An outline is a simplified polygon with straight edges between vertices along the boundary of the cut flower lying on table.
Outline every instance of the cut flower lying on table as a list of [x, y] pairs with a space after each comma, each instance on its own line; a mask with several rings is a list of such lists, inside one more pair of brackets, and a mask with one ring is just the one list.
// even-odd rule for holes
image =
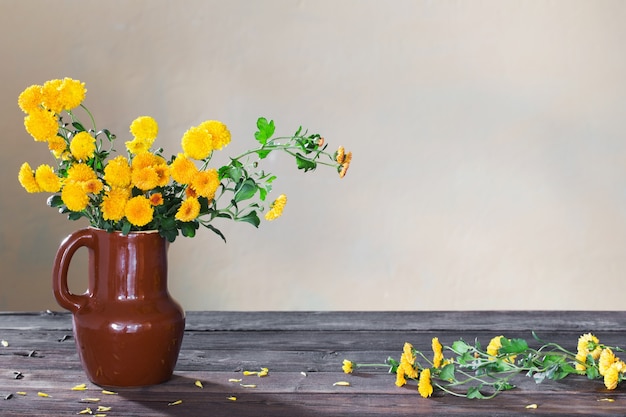
[[[281, 151], [294, 158], [298, 168], [306, 172], [315, 170], [318, 165], [334, 167], [342, 178], [346, 173], [353, 155], [340, 147], [330, 154], [320, 134], [309, 134], [300, 128], [291, 136], [274, 138], [275, 122], [259, 117], [255, 136], [258, 146], [230, 159], [229, 164], [216, 168], [209, 167], [213, 153], [229, 144], [232, 135], [221, 121], [208, 120], [190, 128], [183, 134], [181, 142], [182, 152], [167, 159], [162, 154], [162, 149], [152, 149], [158, 134], [158, 123], [150, 116], [140, 116], [129, 125], [133, 139], [125, 142], [126, 154], [109, 158], [115, 151], [116, 136], [106, 129], [97, 129], [94, 117], [82, 103], [86, 94], [85, 83], [69, 78], [52, 80], [26, 88], [19, 96], [18, 104], [26, 114], [23, 125], [35, 141], [47, 143], [58, 164], [57, 168], [44, 164], [33, 170], [27, 162], [20, 167], [18, 178], [20, 183], [29, 193], [46, 192], [53, 193], [47, 204], [67, 214], [70, 221], [86, 217], [92, 226], [109, 231], [120, 231], [127, 235], [130, 231], [156, 230], [169, 241], [174, 241], [179, 233], [192, 238], [201, 224], [225, 239], [224, 235], [211, 223], [216, 217], [246, 222], [258, 227], [260, 223], [258, 213], [266, 210], [266, 200], [276, 176], [259, 168], [259, 162], [275, 151]], [[282, 214], [287, 198], [281, 194], [270, 206], [264, 217], [270, 222]], [[88, 116], [91, 125], [84, 124], [77, 115], [80, 110]]]
[[[399, 361], [389, 357], [385, 364], [365, 363], [356, 363], [347, 359], [343, 361], [342, 369], [346, 373], [352, 373], [357, 369], [363, 367], [390, 367], [388, 372], [396, 374], [395, 384], [399, 387], [406, 385], [408, 379], [417, 381], [417, 389], [420, 395], [425, 398], [430, 397], [436, 389], [451, 395], [473, 399], [488, 399], [494, 397], [501, 392], [515, 388], [511, 381], [512, 376], [523, 373], [534, 378], [535, 382], [540, 383], [546, 379], [559, 380], [571, 375], [582, 375], [591, 380], [603, 378], [605, 387], [609, 390], [614, 390], [626, 377], [626, 363], [615, 355], [615, 352], [625, 352], [622, 348], [606, 346], [600, 343], [597, 337], [590, 333], [581, 335], [578, 341], [576, 353], [570, 352], [557, 344], [544, 342], [533, 332], [534, 339], [542, 345], [538, 349], [531, 348], [525, 339], [509, 339], [503, 336], [497, 336], [491, 339], [485, 350], [477, 339], [472, 345], [462, 340], [457, 340], [450, 346], [443, 346], [436, 337], [431, 340], [432, 355], [416, 350], [410, 342], [405, 344]], [[452, 354], [446, 357], [443, 351], [448, 351]]]

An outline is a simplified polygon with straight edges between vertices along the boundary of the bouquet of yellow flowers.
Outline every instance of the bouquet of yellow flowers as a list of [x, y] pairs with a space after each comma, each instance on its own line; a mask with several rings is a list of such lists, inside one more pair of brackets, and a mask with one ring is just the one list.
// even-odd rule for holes
[[[311, 172], [319, 165], [334, 167], [341, 177], [345, 176], [353, 155], [340, 147], [333, 153], [329, 153], [320, 134], [309, 134], [300, 128], [290, 137], [274, 137], [275, 126], [273, 121], [259, 117], [255, 136], [258, 146], [230, 159], [229, 163], [216, 169], [209, 167], [213, 152], [224, 148], [232, 139], [226, 124], [215, 120], [208, 120], [190, 128], [183, 134], [181, 142], [182, 151], [168, 160], [162, 154], [162, 148], [152, 149], [158, 134], [158, 123], [150, 116], [140, 116], [129, 125], [133, 140], [125, 141], [126, 155], [114, 155], [116, 136], [107, 129], [97, 129], [94, 117], [83, 103], [86, 93], [85, 83], [65, 77], [30, 86], [21, 93], [18, 100], [19, 107], [26, 113], [24, 124], [27, 132], [38, 142], [45, 142], [58, 163], [57, 168], [44, 164], [34, 169], [26, 162], [20, 167], [18, 178], [20, 183], [29, 193], [48, 192], [53, 194], [48, 200], [48, 204], [66, 214], [71, 221], [86, 217], [92, 226], [109, 231], [129, 232], [143, 230], [156, 230], [171, 243], [180, 234], [192, 238], [201, 224], [225, 239], [224, 235], [211, 223], [216, 217], [246, 222], [258, 227], [260, 223], [259, 212], [266, 210], [266, 200], [276, 176], [259, 169], [259, 162], [275, 151], [281, 151], [294, 158], [298, 169]], [[281, 216], [287, 198], [281, 194], [270, 206], [264, 217], [270, 221]], [[88, 116], [91, 125], [87, 126], [78, 117], [81, 110]]]

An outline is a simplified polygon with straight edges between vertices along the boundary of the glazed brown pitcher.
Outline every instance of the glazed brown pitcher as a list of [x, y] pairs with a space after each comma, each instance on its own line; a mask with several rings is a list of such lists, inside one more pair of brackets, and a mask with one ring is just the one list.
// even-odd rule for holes
[[[59, 305], [73, 313], [74, 334], [80, 360], [89, 379], [99, 385], [116, 387], [150, 385], [167, 381], [171, 376], [177, 361], [184, 332], [185, 316], [180, 306], [170, 295], [167, 288], [167, 242], [156, 231], [144, 232], [132, 232], [127, 235], [117, 232], [109, 233], [101, 229], [88, 228], [75, 231], [61, 243], [54, 262], [53, 281], [53, 291]], [[89, 253], [89, 286], [85, 294], [79, 295], [71, 293], [68, 288], [67, 275], [72, 257], [81, 246], [87, 248]]]

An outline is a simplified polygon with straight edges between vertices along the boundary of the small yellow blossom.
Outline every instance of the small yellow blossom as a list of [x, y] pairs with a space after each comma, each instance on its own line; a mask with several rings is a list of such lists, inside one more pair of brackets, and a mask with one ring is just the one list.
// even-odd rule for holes
[[136, 196], [127, 201], [125, 208], [125, 215], [127, 219], [132, 225], [140, 227], [145, 225], [152, 221], [153, 217], [153, 209], [148, 199], [143, 196]]
[[587, 333], [580, 336], [578, 340], [576, 358], [577, 362], [575, 366], [578, 371], [584, 372], [586, 369], [586, 363], [587, 357], [590, 353], [592, 357], [595, 360], [599, 359], [602, 349], [600, 345], [597, 337], [590, 333]]
[[91, 167], [84, 163], [73, 164], [68, 170], [67, 173], [67, 181], [80, 183], [85, 182], [92, 180], [97, 180], [97, 175]]
[[19, 182], [25, 190], [29, 193], [35, 193], [42, 192], [41, 188], [38, 184], [35, 177], [35, 173], [32, 169], [29, 164], [25, 162], [21, 166], [19, 171], [18, 178]]
[[179, 153], [172, 163], [170, 167], [170, 173], [173, 179], [181, 184], [185, 185], [191, 183], [198, 170], [194, 162], [189, 159], [183, 154]]
[[85, 84], [77, 80], [65, 77], [62, 81], [59, 87], [59, 98], [61, 110], [70, 110], [80, 105], [85, 98], [86, 92]]
[[619, 371], [618, 366], [615, 362], [605, 371], [604, 378], [604, 384], [607, 389], [613, 390], [617, 387], [619, 379]]
[[231, 142], [231, 135], [225, 124], [219, 121], [213, 120], [209, 120], [200, 124], [199, 127], [206, 130], [211, 136], [212, 148], [216, 150], [220, 150]]
[[108, 220], [119, 221], [124, 217], [126, 204], [130, 196], [130, 190], [123, 188], [111, 188], [103, 198], [100, 208], [101, 208], [104, 220]]
[[438, 369], [441, 365], [443, 360], [443, 355], [442, 350], [443, 348], [437, 337], [436, 337], [432, 339], [432, 349], [434, 354], [433, 361], [433, 366]]
[[104, 168], [104, 179], [111, 187], [126, 187], [130, 185], [131, 181], [131, 168], [126, 157], [120, 155], [110, 160]]
[[190, 185], [199, 196], [203, 196], [210, 200], [214, 198], [215, 193], [217, 190], [220, 184], [218, 173], [215, 169], [209, 169], [205, 171], [200, 171], [196, 173], [192, 180]]
[[196, 387], [197, 385], [197, 387], [202, 389], [203, 387], [203, 385], [201, 381], [200, 380], [196, 380], [194, 384]]
[[345, 155], [344, 162], [341, 164], [339, 174], [340, 178], [343, 178], [346, 174], [350, 165], [352, 157], [352, 152], [349, 152]]
[[353, 372], [353, 362], [349, 360], [345, 359], [343, 362], [342, 371], [343, 369], [344, 373], [349, 374]]
[[159, 176], [156, 171], [154, 167], [144, 167], [140, 169], [132, 169], [131, 182], [135, 187], [145, 191], [150, 190], [158, 186], [159, 180]]
[[165, 202], [161, 193], [155, 193], [150, 195], [149, 199], [152, 206], [158, 206], [163, 204]]
[[603, 349], [600, 355], [598, 362], [598, 368], [600, 375], [604, 376], [607, 370], [615, 363], [617, 359], [611, 349], [607, 347], [607, 348]]
[[143, 141], [149, 144], [148, 148], [151, 146], [158, 135], [158, 125], [155, 119], [149, 116], [142, 116], [137, 118], [131, 123], [130, 128], [130, 132], [136, 140]]
[[57, 136], [48, 139], [48, 147], [56, 159], [62, 158], [66, 154], [68, 146], [64, 138]]
[[136, 139], [133, 140], [124, 142], [127, 149], [131, 154], [136, 155], [140, 154], [145, 153], [150, 149], [150, 145], [149, 142], [144, 141]]
[[261, 371], [256, 375], [259, 377], [264, 377], [268, 375], [269, 373], [269, 369], [267, 368], [261, 368]]
[[27, 132], [38, 142], [46, 142], [53, 138], [57, 135], [58, 125], [54, 114], [46, 110], [34, 110], [24, 118], [24, 125]]
[[70, 143], [70, 151], [76, 160], [86, 160], [93, 157], [96, 149], [95, 138], [88, 133], [83, 131], [84, 132], [80, 132], [74, 136]]
[[339, 147], [335, 154], [335, 158], [336, 162], [340, 164], [340, 165], [343, 164], [345, 157], [345, 150], [343, 146], [339, 146]]
[[197, 198], [188, 198], [183, 201], [175, 216], [176, 219], [184, 222], [188, 222], [192, 221], [197, 218], [201, 207], [199, 202]]
[[70, 182], [63, 187], [61, 194], [61, 198], [63, 202], [69, 210], [77, 212], [84, 210], [87, 206], [89, 202], [89, 196], [84, 190], [81, 184], [77, 182]]
[[427, 398], [431, 396], [433, 392], [433, 388], [431, 382], [431, 372], [429, 368], [425, 368], [421, 373], [418, 384], [418, 391], [423, 398]]
[[265, 215], [265, 219], [269, 221], [275, 220], [281, 216], [287, 201], [286, 195], [282, 194], [277, 197], [275, 201], [272, 203], [271, 208]]
[[41, 90], [42, 86], [40, 85], [31, 85], [24, 90], [18, 97], [18, 105], [23, 112], [27, 114], [37, 110], [40, 110], [43, 97]]
[[41, 91], [43, 96], [42, 105], [47, 109], [56, 114], [60, 113], [63, 109], [63, 104], [61, 94], [61, 87], [64, 80], [57, 79], [53, 79], [45, 82], [42, 87]]
[[184, 154], [188, 157], [197, 160], [202, 160], [208, 157], [213, 150], [212, 135], [205, 129], [199, 126], [195, 126], [188, 129], [183, 136], [181, 143]]

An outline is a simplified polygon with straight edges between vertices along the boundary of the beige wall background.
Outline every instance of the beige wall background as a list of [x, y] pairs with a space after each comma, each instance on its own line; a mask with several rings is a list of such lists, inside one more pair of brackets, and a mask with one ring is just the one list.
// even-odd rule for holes
[[[506, 1], [228, 0], [164, 1], [0, 0], [0, 39], [1, 45], [0, 121], [2, 128], [0, 215], [1, 310], [59, 310], [52, 296], [50, 278], [53, 258], [61, 239], [84, 224], [69, 221], [45, 205], [46, 195], [27, 195], [16, 182], [20, 163], [53, 163], [52, 157], [24, 131], [16, 97], [26, 86], [67, 76], [87, 83], [87, 103], [101, 127], [108, 127], [126, 141], [129, 123], [138, 115], [151, 115], [160, 123], [159, 143], [170, 154], [178, 151], [180, 138], [188, 127], [210, 118], [225, 121], [234, 136], [226, 156], [252, 146], [256, 117], [274, 118], [280, 133], [291, 134], [300, 124], [324, 135], [333, 147], [342, 144], [354, 152], [353, 164], [343, 181], [331, 170], [307, 174], [297, 172], [287, 158], [273, 158], [267, 167], [279, 176], [274, 192], [289, 195], [284, 217], [257, 230], [246, 224], [216, 223], [228, 237], [227, 245], [206, 229], [194, 239], [179, 239], [170, 249], [170, 290], [187, 310], [510, 309], [623, 309], [626, 286], [626, 117], [626, 2], [602, 0]], [[72, 290], [83, 292], [86, 254], [79, 255], [72, 266]]]

